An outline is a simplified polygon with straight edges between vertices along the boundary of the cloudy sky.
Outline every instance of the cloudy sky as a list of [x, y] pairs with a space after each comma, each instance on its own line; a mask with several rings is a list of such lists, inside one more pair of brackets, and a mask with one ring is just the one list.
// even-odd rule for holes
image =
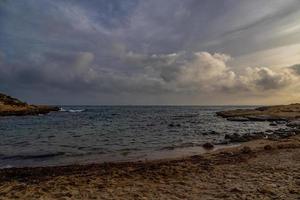
[[32, 103], [61, 104], [182, 104], [208, 105], [225, 104], [268, 104], [300, 102], [300, 50], [300, 0], [294, 0], [151, 0], [25, 0], [0, 0], [0, 91], [23, 99]]

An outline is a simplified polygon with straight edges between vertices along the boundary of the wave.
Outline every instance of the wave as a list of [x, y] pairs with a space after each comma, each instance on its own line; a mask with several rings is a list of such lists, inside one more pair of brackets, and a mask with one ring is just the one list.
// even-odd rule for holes
[[63, 108], [59, 108], [61, 109], [58, 111], [63, 112], [68, 112], [73, 113], [82, 112], [86, 110], [84, 109], [71, 109], [67, 110]]
[[62, 112], [66, 112], [68, 111], [63, 108], [60, 108], [59, 111]]
[[18, 160], [35, 159], [42, 159], [55, 157], [64, 155], [66, 153], [62, 152], [57, 152], [59, 153], [49, 153], [33, 155], [19, 155], [5, 156], [0, 159], [4, 160]]
[[176, 115], [172, 116], [172, 119], [175, 120], [180, 120], [184, 119], [195, 118], [199, 116], [199, 114], [195, 113], [197, 114], [188, 114]]
[[170, 146], [166, 146], [159, 149], [160, 150], [173, 150], [179, 148], [185, 148], [192, 147], [201, 146], [201, 144], [190, 142], [186, 142], [188, 143], [184, 143]]
[[85, 109], [81, 109], [75, 110], [71, 109], [67, 112], [75, 113], [77, 112], [81, 112], [85, 111]]

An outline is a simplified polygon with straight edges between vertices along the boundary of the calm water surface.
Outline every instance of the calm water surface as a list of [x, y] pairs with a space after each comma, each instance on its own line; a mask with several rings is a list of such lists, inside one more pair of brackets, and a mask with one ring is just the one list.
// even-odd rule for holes
[[239, 133], [243, 134], [251, 132], [265, 131], [267, 129], [272, 129], [267, 122], [230, 122], [215, 115], [216, 111], [239, 108], [252, 108], [250, 107], [212, 107], [190, 106], [62, 106], [62, 112], [54, 112], [47, 115], [39, 116], [9, 117], [0, 117], [0, 168], [7, 167], [37, 166], [54, 165], [61, 165], [78, 163], [80, 164], [94, 162], [120, 161], [139, 160], [154, 158], [158, 158], [163, 154], [169, 156], [181, 156], [186, 154], [195, 153], [199, 150], [199, 146], [206, 142], [211, 142], [218, 143], [223, 141], [225, 134]]

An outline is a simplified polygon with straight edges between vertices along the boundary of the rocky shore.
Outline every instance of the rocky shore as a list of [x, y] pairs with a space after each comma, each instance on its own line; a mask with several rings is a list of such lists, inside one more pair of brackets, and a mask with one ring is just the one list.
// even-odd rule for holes
[[34, 105], [30, 105], [17, 99], [4, 94], [0, 93], [0, 116], [18, 116], [31, 115], [46, 114], [52, 111], [58, 111], [59, 109], [58, 107], [50, 106]]
[[225, 111], [217, 112], [217, 115], [226, 118], [227, 120], [234, 121], [270, 121], [272, 122], [277, 121], [275, 122], [282, 121], [293, 121], [299, 119], [300, 119], [300, 104], [298, 103], [296, 104], [284, 105], [259, 107], [254, 109], [240, 109]]
[[221, 117], [225, 118], [230, 121], [234, 121], [246, 123], [249, 121], [269, 121], [271, 126], [279, 128], [272, 130], [267, 130], [263, 132], [250, 133], [241, 135], [238, 133], [231, 135], [225, 135], [224, 142], [222, 143], [237, 143], [260, 139], [268, 139], [275, 140], [289, 137], [300, 134], [300, 104], [292, 104], [288, 105], [269, 106], [254, 108], [256, 109], [240, 109], [225, 111], [217, 112], [216, 114]]
[[264, 107], [251, 110], [245, 110], [225, 111], [217, 114], [225, 118], [236, 117], [242, 117], [252, 120], [262, 116], [274, 126], [279, 128], [272, 130], [268, 130], [264, 132], [241, 135], [237, 133], [225, 136], [225, 143], [240, 143], [237, 147], [226, 148], [213, 151], [214, 146], [208, 143], [202, 146], [207, 149], [212, 149], [208, 153], [175, 159], [138, 162], [112, 163], [47, 167], [0, 169], [0, 199], [135, 199], [209, 199], [213, 200], [222, 199], [245, 199], [249, 200], [262, 199], [298, 199], [300, 195], [300, 137], [299, 104], [294, 104], [287, 106], [280, 106]]

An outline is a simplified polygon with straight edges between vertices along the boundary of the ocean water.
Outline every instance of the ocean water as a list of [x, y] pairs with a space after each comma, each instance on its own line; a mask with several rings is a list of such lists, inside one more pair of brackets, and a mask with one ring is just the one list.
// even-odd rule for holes
[[99, 162], [140, 160], [183, 156], [189, 154], [201, 152], [201, 145], [207, 142], [219, 143], [223, 141], [225, 134], [237, 133], [242, 134], [272, 129], [267, 122], [231, 122], [216, 116], [217, 111], [240, 108], [252, 108], [250, 107], [239, 107], [219, 106], [215, 107], [191, 106], [62, 106], [61, 112], [53, 112], [47, 115], [14, 117], [0, 117], [0, 168], [9, 167], [39, 166], [79, 164]]

